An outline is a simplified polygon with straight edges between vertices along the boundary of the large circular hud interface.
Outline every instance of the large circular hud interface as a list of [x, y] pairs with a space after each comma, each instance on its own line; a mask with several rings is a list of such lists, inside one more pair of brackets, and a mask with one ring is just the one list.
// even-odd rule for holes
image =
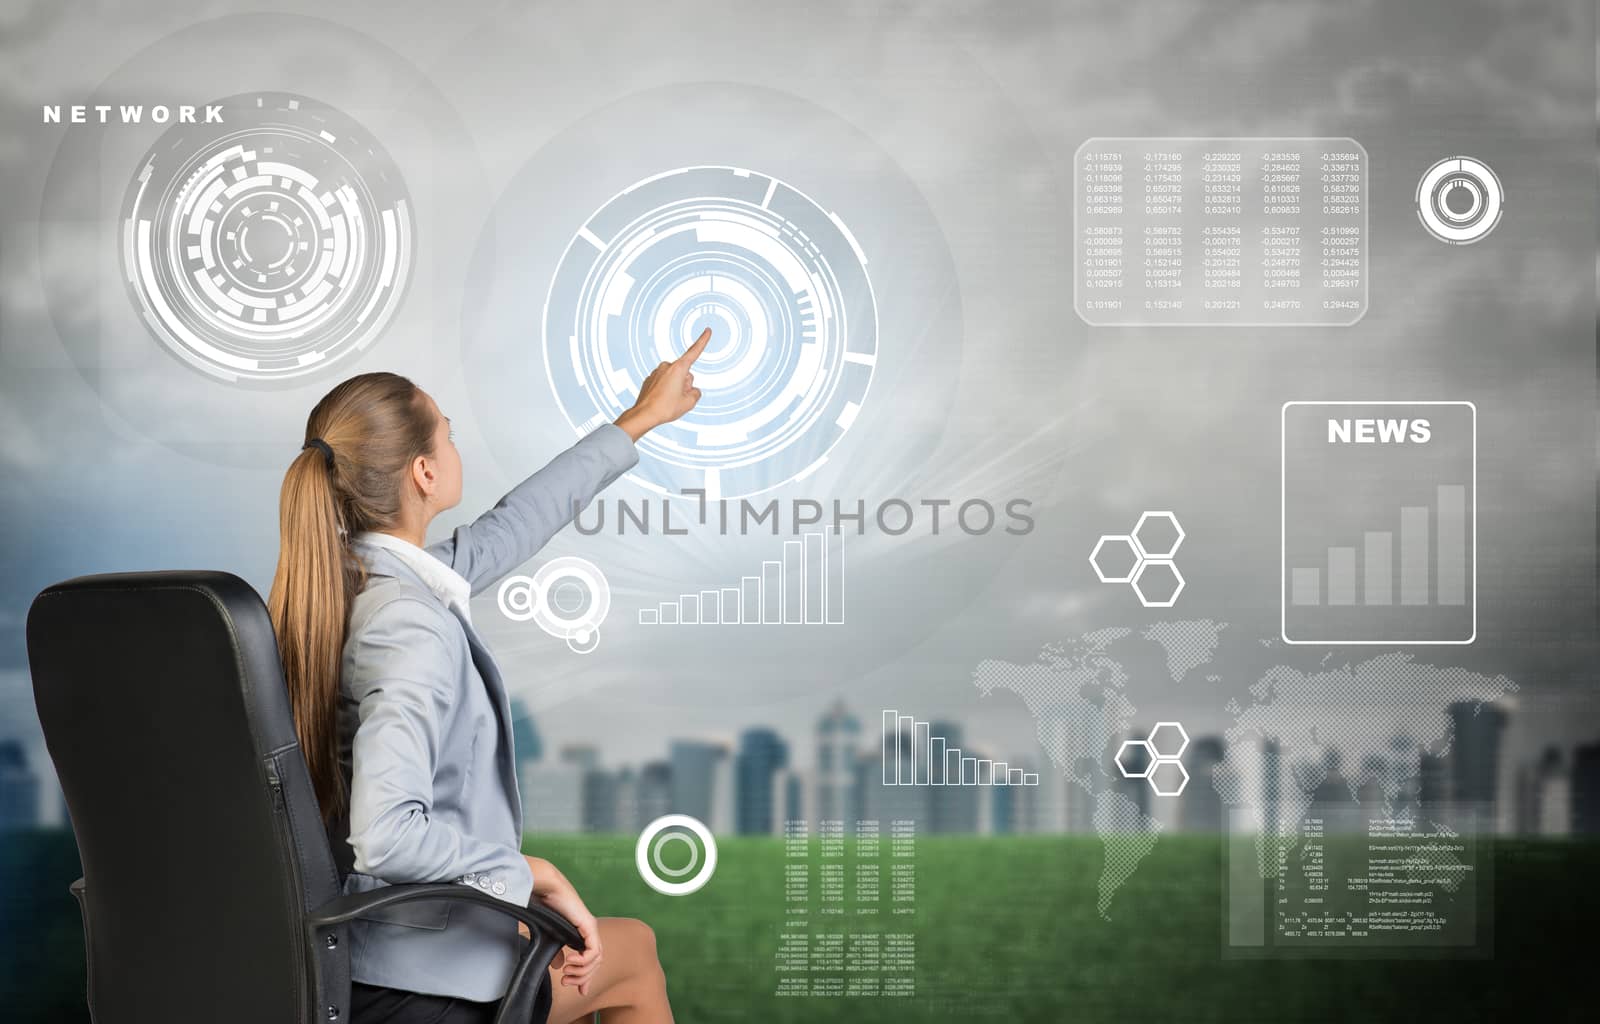
[[283, 92], [234, 96], [222, 101], [224, 124], [175, 124], [149, 150], [126, 194], [122, 219], [122, 268], [133, 299], [152, 333], [174, 354], [205, 373], [228, 381], [280, 381], [316, 372], [367, 346], [381, 332], [403, 297], [413, 256], [412, 212], [404, 183], [388, 154], [347, 115], [317, 101]]
[[630, 407], [645, 376], [664, 360], [675, 359], [708, 326], [712, 340], [693, 368], [702, 399], [686, 417], [644, 435], [635, 478], [664, 494], [702, 487], [710, 499], [747, 496], [802, 477], [820, 464], [855, 419], [870, 386], [877, 355], [877, 310], [864, 254], [842, 219], [793, 186], [768, 175], [733, 167], [688, 167], [649, 177], [611, 198], [575, 233], [554, 273], [544, 312], [546, 369], [561, 410], [581, 434]]

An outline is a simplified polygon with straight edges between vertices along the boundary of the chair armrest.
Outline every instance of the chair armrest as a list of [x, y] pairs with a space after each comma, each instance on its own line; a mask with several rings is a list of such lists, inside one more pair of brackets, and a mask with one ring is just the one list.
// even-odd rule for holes
[[516, 918], [528, 926], [531, 937], [510, 979], [495, 1016], [494, 1024], [525, 1024], [530, 1021], [546, 1022], [551, 1003], [547, 970], [563, 945], [580, 951], [586, 947], [576, 928], [564, 917], [541, 905], [519, 906], [458, 883], [402, 883], [337, 897], [306, 916], [307, 933], [314, 945], [317, 928], [342, 924], [372, 909], [419, 900], [452, 900], [477, 903]]
[[542, 905], [517, 905], [459, 883], [406, 883], [387, 885], [371, 891], [341, 895], [308, 914], [307, 923], [312, 927], [344, 923], [366, 912], [391, 905], [424, 900], [450, 900], [478, 903], [515, 918], [528, 926], [531, 933], [548, 935], [560, 945], [582, 951], [584, 943], [576, 928], [562, 916]]
[[80, 916], [84, 934], [85, 963], [86, 973], [86, 1004], [90, 1012], [90, 1019], [94, 1020], [95, 998], [94, 994], [93, 949], [92, 923], [89, 918], [88, 907], [86, 900], [86, 878], [81, 876], [69, 885], [69, 891], [75, 899], [80, 911]]

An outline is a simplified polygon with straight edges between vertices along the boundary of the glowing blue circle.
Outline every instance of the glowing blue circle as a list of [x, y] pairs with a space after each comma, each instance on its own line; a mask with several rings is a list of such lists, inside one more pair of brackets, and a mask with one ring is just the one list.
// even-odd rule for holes
[[877, 308], [863, 252], [841, 219], [797, 189], [773, 177], [734, 167], [688, 167], [647, 178], [617, 194], [592, 215], [569, 243], [553, 276], [544, 311], [544, 361], [551, 386], [568, 421], [580, 436], [631, 407], [643, 378], [661, 362], [679, 356], [706, 326], [713, 330], [712, 341], [693, 369], [703, 398], [691, 413], [644, 436], [632, 478], [665, 494], [703, 487], [709, 499], [745, 497], [805, 476], [821, 464], [855, 419], [869, 389], [877, 357]]

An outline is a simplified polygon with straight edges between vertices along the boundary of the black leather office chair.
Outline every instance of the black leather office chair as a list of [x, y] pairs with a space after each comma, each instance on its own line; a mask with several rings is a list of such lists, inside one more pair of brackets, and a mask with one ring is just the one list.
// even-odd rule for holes
[[550, 1003], [548, 967], [561, 946], [583, 947], [570, 922], [540, 906], [521, 908], [467, 886], [448, 882], [394, 885], [346, 897], [295, 733], [269, 615], [259, 595], [239, 577], [215, 571], [160, 571], [83, 576], [56, 584], [39, 593], [28, 614], [27, 645], [38, 713], [70, 815], [85, 875], [69, 887], [82, 911], [87, 957], [87, 1004], [95, 1024], [288, 1024], [349, 1024], [350, 991], [346, 922], [375, 909], [415, 900], [462, 900], [488, 905], [523, 921], [532, 934], [497, 1012], [497, 1024], [545, 1021]]

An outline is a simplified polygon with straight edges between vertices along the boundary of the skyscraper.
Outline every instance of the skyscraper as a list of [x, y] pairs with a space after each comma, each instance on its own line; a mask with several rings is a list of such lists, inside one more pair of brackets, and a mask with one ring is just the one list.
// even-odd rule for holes
[[726, 835], [735, 833], [736, 813], [736, 798], [734, 760], [731, 756], [724, 756], [717, 761], [713, 774], [711, 818], [703, 819], [714, 835]]
[[[610, 829], [595, 829], [599, 831], [636, 832], [651, 820], [643, 817], [639, 802], [640, 774], [630, 766], [625, 766], [616, 771], [603, 786], [614, 787], [614, 799], [610, 805], [610, 816], [615, 826]], [[602, 808], [596, 808], [597, 819], [607, 812]]]
[[[1385, 775], [1373, 777], [1380, 788], [1381, 799], [1389, 800], [1390, 810], [1415, 809], [1421, 798], [1425, 752], [1417, 742], [1404, 731], [1398, 731], [1389, 741], [1384, 767]], [[1363, 800], [1365, 806], [1377, 806], [1373, 800]]]
[[1461, 701], [1450, 704], [1449, 713], [1453, 729], [1453, 738], [1449, 755], [1452, 798], [1457, 805], [1470, 805], [1477, 815], [1479, 831], [1486, 832], [1497, 831], [1498, 799], [1498, 782], [1501, 740], [1507, 721], [1506, 710], [1491, 702]]
[[815, 811], [819, 820], [840, 820], [851, 824], [860, 814], [859, 805], [854, 802], [856, 757], [860, 743], [861, 724], [846, 708], [842, 701], [836, 701], [818, 722], [816, 731], [817, 751], [815, 783], [816, 789]]
[[1588, 835], [1600, 834], [1600, 741], [1576, 746], [1572, 760], [1571, 779], [1571, 825], [1573, 833]]
[[727, 747], [722, 744], [692, 740], [674, 740], [669, 743], [669, 759], [671, 771], [672, 812], [689, 815], [703, 822], [710, 823], [714, 816], [718, 764], [728, 757]]
[[1536, 812], [1533, 831], [1541, 835], [1568, 835], [1571, 831], [1571, 780], [1561, 751], [1554, 746], [1546, 748], [1536, 771]]
[[1282, 835], [1285, 829], [1298, 829], [1300, 822], [1280, 822], [1282, 794], [1284, 783], [1282, 754], [1280, 742], [1275, 737], [1263, 739], [1260, 746], [1261, 753], [1259, 783], [1262, 833], [1269, 836]]
[[1191, 832], [1217, 833], [1223, 831], [1224, 825], [1223, 803], [1215, 784], [1215, 769], [1225, 758], [1225, 746], [1221, 737], [1210, 735], [1195, 738], [1189, 746], [1184, 759], [1191, 778], [1184, 791], [1179, 811], [1181, 829]]
[[1436, 808], [1450, 801], [1450, 782], [1448, 760], [1446, 756], [1432, 754], [1424, 751], [1419, 754], [1416, 785], [1418, 801], [1423, 807]]
[[[1134, 803], [1142, 814], [1148, 815], [1152, 789], [1143, 774], [1152, 767], [1152, 760], [1147, 747], [1129, 746], [1124, 753], [1123, 746], [1125, 741], [1143, 741], [1151, 732], [1149, 727], [1134, 725], [1129, 732], [1114, 742], [1110, 753], [1121, 756], [1110, 767], [1112, 789], [1121, 793]], [[1123, 769], [1140, 774], [1136, 777], [1124, 777]]]
[[672, 794], [671, 784], [672, 778], [670, 762], [653, 761], [645, 764], [639, 774], [634, 795], [637, 821], [633, 828], [640, 829], [650, 822], [671, 812]]
[[[880, 751], [872, 750], [856, 752], [852, 758], [850, 798], [850, 806], [854, 808], [854, 816], [857, 821], [873, 817], [870, 795], [883, 788], [881, 784], [881, 760]], [[846, 829], [854, 828], [854, 822], [847, 822]]]
[[561, 834], [575, 834], [583, 831], [583, 806], [582, 785], [584, 769], [578, 764], [566, 761], [529, 761], [521, 765], [519, 784], [524, 810], [524, 833]]
[[1067, 833], [1092, 831], [1092, 799], [1086, 789], [1075, 781], [1070, 779], [1047, 758], [1040, 774], [1040, 781], [1035, 798], [1036, 806], [1034, 830], [1047, 833]]
[[1355, 791], [1355, 798], [1361, 807], [1374, 814], [1385, 808], [1388, 793], [1396, 774], [1390, 758], [1375, 752], [1369, 752], [1363, 756], [1356, 778], [1360, 780]]
[[788, 762], [787, 746], [779, 735], [771, 729], [757, 727], [742, 732], [735, 764], [736, 798], [736, 827], [739, 834], [771, 834], [779, 815], [779, 808], [774, 806], [774, 777]]
[[530, 711], [520, 698], [511, 698], [510, 703], [513, 731], [514, 752], [520, 775], [521, 765], [527, 761], [537, 760], [542, 757], [542, 742]]
[[[1041, 831], [1043, 809], [1040, 795], [1042, 786], [1013, 785], [1009, 784], [997, 784], [988, 788], [987, 821], [980, 824], [980, 832], [986, 828], [990, 834], [1027, 834]], [[1034, 766], [1026, 755], [1012, 755], [1006, 761], [1008, 769], [1019, 769], [1032, 773]], [[997, 771], [996, 780], [1001, 777]]]
[[982, 824], [990, 834], [1003, 835], [1019, 831], [1017, 802], [1012, 790], [1020, 791], [1023, 787], [1012, 787], [1008, 785], [988, 787], [993, 790], [987, 805], [987, 821]]
[[[970, 834], [979, 832], [983, 795], [977, 786], [949, 785], [952, 780], [946, 778], [946, 759], [942, 758], [936, 774], [930, 760], [930, 779], [935, 785], [911, 789], [907, 796], [914, 806], [903, 811], [903, 816], [919, 820], [919, 829], [925, 826], [928, 832], [939, 834]], [[929, 733], [945, 738], [945, 750], [961, 748], [963, 757], [986, 757], [981, 751], [967, 748], [960, 725], [952, 722], [937, 721], [930, 724]], [[925, 806], [926, 810], [918, 812], [914, 805]]]
[[29, 768], [25, 751], [20, 741], [13, 739], [0, 742], [0, 832], [35, 827], [40, 823], [40, 780]]
[[813, 819], [806, 797], [805, 781], [801, 773], [791, 768], [784, 768], [774, 773], [772, 795], [773, 809], [773, 834], [786, 835], [786, 822], [795, 821], [803, 822], [809, 827]]
[[[624, 794], [632, 795], [631, 772], [608, 770], [596, 766], [585, 771], [582, 786], [582, 809], [583, 828], [586, 832], [608, 834], [632, 830], [634, 816], [631, 805], [624, 809]], [[628, 781], [625, 789], [624, 778]]]
[[1322, 777], [1313, 790], [1312, 802], [1324, 811], [1333, 806], [1346, 806], [1354, 803], [1356, 798], [1344, 773], [1343, 754], [1337, 748], [1324, 747], [1320, 767]]
[[615, 804], [613, 787], [609, 784], [613, 777], [601, 768], [599, 749], [591, 744], [564, 744], [560, 749], [558, 760], [560, 765], [577, 770], [578, 776], [578, 808], [581, 831], [589, 832], [611, 832], [617, 829], [613, 811]]

